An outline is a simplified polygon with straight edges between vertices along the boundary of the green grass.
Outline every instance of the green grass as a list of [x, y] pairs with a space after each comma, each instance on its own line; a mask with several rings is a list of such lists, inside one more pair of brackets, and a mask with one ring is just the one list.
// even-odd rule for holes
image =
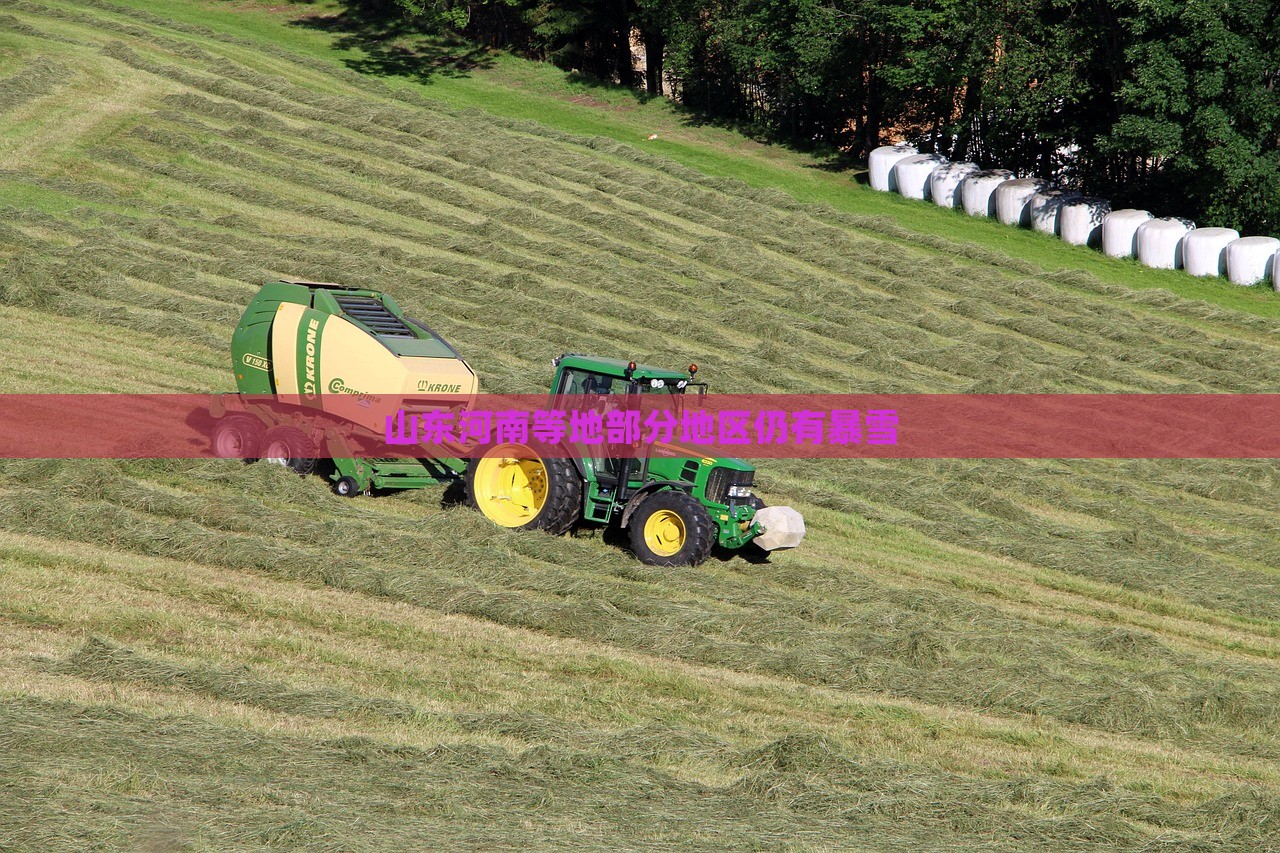
[[[1276, 848], [1280, 614], [1274, 465], [1264, 461], [768, 461], [759, 480], [767, 501], [799, 507], [811, 529], [803, 548], [755, 564], [726, 553], [695, 569], [645, 568], [591, 528], [560, 539], [500, 530], [433, 490], [349, 501], [274, 467], [223, 462], [2, 462], [0, 467], [0, 843], [23, 847], [720, 847], [1142, 848], [1163, 844]], [[564, 80], [555, 70], [502, 57], [469, 76], [382, 80], [345, 69], [328, 36], [246, 3], [0, 1], [0, 209], [0, 388], [7, 392], [230, 391], [228, 332], [260, 280], [283, 274], [381, 285], [455, 341], [491, 391], [534, 392], [546, 387], [549, 358], [567, 349], [702, 367], [719, 391], [1270, 392], [1280, 379], [1274, 293], [1196, 283], [869, 191], [801, 155], [688, 122], [668, 105]]]

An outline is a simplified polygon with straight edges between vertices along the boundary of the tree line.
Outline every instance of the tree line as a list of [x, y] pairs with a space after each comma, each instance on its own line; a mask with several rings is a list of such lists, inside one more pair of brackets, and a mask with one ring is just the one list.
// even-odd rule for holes
[[[891, 139], [905, 138], [924, 150], [1049, 178], [1123, 204], [1260, 234], [1280, 234], [1280, 3], [1275, 0], [514, 0], [362, 0], [409, 17], [425, 30], [442, 30], [676, 100], [699, 113], [746, 125], [801, 145], [827, 144], [860, 157]], [[644, 69], [633, 70], [633, 46], [643, 46]]]

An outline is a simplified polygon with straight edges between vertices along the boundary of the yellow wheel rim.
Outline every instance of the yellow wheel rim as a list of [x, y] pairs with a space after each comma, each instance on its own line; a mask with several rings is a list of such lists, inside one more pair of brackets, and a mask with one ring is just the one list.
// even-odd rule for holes
[[[499, 525], [511, 528], [524, 526], [538, 516], [546, 501], [548, 477], [545, 465], [530, 449], [522, 445], [500, 445], [478, 461], [473, 483], [476, 502], [483, 514]], [[519, 458], [520, 454], [535, 458]]]
[[644, 523], [644, 539], [650, 550], [657, 555], [667, 557], [677, 554], [684, 546], [686, 539], [686, 529], [682, 518], [674, 511], [664, 509], [654, 512]]

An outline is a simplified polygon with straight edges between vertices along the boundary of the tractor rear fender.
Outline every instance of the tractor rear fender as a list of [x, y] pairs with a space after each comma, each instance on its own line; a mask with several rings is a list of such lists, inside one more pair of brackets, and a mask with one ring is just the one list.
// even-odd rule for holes
[[692, 488], [692, 484], [682, 481], [663, 480], [647, 483], [628, 499], [621, 516], [620, 526], [624, 528], [628, 525], [631, 516], [641, 501], [650, 494], [661, 489], [668, 488], [689, 492]]

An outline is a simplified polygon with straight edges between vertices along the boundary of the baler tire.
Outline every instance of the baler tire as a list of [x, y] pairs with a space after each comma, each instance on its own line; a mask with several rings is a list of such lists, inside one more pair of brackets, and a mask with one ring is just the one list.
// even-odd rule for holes
[[[563, 458], [549, 458], [537, 445], [503, 444], [489, 447], [479, 457], [469, 460], [464, 479], [466, 504], [501, 526], [517, 529], [541, 530], [553, 535], [560, 535], [569, 531], [580, 518], [582, 509], [582, 479], [571, 461]], [[526, 453], [529, 461], [540, 466], [545, 482], [545, 489], [540, 506], [531, 518], [521, 521], [520, 512], [504, 513], [491, 512], [482, 507], [482, 501], [492, 506], [497, 497], [484, 494], [494, 489], [493, 483], [477, 485], [477, 476], [488, 459], [490, 465], [495, 464], [493, 460], [510, 457], [524, 459]], [[498, 476], [496, 470], [491, 476]]]
[[261, 449], [266, 429], [260, 420], [250, 415], [239, 413], [234, 413], [221, 418], [215, 424], [211, 432], [211, 450], [217, 458], [242, 459], [248, 463], [256, 460]]
[[350, 498], [354, 498], [361, 494], [361, 490], [358, 483], [354, 478], [347, 476], [342, 476], [334, 485], [334, 491], [338, 496]]
[[[643, 564], [669, 567], [696, 566], [706, 560], [717, 540], [717, 532], [709, 512], [701, 502], [686, 492], [669, 489], [652, 493], [642, 500], [629, 520], [627, 527], [632, 550]], [[661, 536], [658, 528], [669, 526], [679, 528], [680, 538], [672, 547], [676, 550], [668, 552], [661, 545], [661, 539], [655, 540], [655, 534]], [[660, 519], [666, 519], [662, 524], [653, 524]]]
[[[271, 461], [280, 460], [277, 464], [281, 464], [303, 477], [316, 472], [318, 461], [314, 456], [316, 450], [310, 439], [300, 430], [294, 427], [282, 426], [268, 430], [262, 441], [262, 459]], [[285, 453], [287, 455], [271, 455], [272, 450]]]

